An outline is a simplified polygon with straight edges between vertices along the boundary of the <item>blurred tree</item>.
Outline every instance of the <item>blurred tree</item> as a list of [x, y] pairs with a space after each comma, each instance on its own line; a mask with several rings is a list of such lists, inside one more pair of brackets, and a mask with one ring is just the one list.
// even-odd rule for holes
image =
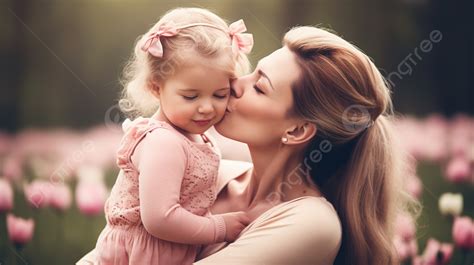
[[30, 8], [28, 0], [7, 0], [8, 6], [4, 2], [1, 9], [2, 15], [2, 31], [0, 51], [0, 86], [1, 90], [0, 105], [0, 127], [8, 131], [16, 131], [20, 125], [18, 122], [19, 118], [20, 96], [21, 92], [20, 89], [23, 79], [25, 66], [27, 62], [26, 39], [25, 28], [22, 21], [26, 20], [29, 14]]
[[280, 46], [283, 34], [291, 27], [297, 25], [318, 25], [332, 29], [360, 48], [370, 56], [386, 77], [398, 70], [399, 65], [427, 39], [433, 30], [439, 30], [444, 37], [417, 60], [410, 73], [394, 80], [394, 101], [397, 112], [421, 115], [436, 112], [449, 115], [459, 112], [474, 113], [472, 81], [473, 65], [473, 35], [472, 20], [473, 2], [469, 0], [457, 1], [427, 0], [390, 0], [384, 1], [368, 0], [336, 2], [332, 1], [288, 0], [236, 1], [232, 0], [191, 2], [155, 1], [77, 1], [67, 2], [55, 0], [40, 2], [24, 0], [0, 0], [2, 6], [0, 59], [1, 81], [0, 86], [3, 92], [0, 101], [0, 129], [14, 131], [27, 127], [43, 127], [66, 126], [81, 128], [104, 122], [105, 115], [116, 103], [121, 88], [118, 81], [122, 68], [131, 54], [135, 39], [168, 10], [180, 6], [197, 6], [211, 9], [229, 21], [244, 18], [250, 32], [254, 33], [255, 47], [250, 57], [253, 64]]

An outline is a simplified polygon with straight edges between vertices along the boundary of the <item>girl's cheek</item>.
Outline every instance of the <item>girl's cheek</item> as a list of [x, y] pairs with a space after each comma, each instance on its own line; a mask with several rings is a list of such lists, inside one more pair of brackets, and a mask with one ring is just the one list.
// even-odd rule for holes
[[185, 102], [180, 103], [182, 104], [177, 105], [176, 111], [174, 114], [175, 117], [180, 120], [186, 120], [188, 117], [193, 116], [194, 112], [195, 112], [194, 109], [195, 109], [193, 105], [189, 103]]
[[229, 100], [226, 100], [224, 101], [220, 104], [218, 105], [220, 105], [220, 109], [224, 110], [224, 112], [227, 107], [229, 102]]
[[219, 100], [221, 101], [218, 101], [214, 103], [215, 109], [218, 112], [225, 111], [226, 107], [227, 109], [228, 101], [224, 100]]

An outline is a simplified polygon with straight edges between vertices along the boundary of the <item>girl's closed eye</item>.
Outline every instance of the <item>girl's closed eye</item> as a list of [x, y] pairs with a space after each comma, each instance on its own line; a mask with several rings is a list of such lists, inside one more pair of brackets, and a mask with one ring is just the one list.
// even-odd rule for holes
[[186, 95], [182, 95], [182, 97], [186, 100], [187, 100], [191, 101], [197, 98], [199, 96], [195, 95], [194, 96]]
[[214, 94], [215, 97], [219, 99], [226, 99], [229, 95], [229, 93], [221, 93], [219, 94]]

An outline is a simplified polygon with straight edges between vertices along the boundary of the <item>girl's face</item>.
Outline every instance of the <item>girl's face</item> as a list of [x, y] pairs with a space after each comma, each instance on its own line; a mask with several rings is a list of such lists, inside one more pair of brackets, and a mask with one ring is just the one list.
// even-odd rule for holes
[[229, 98], [230, 90], [229, 76], [228, 72], [218, 69], [214, 66], [218, 64], [218, 59], [208, 59], [200, 57], [191, 58], [187, 61], [187, 65], [180, 68], [171, 76], [159, 85], [158, 91], [158, 95], [160, 103], [160, 111], [171, 124], [191, 134], [199, 134], [203, 133], [216, 123], [221, 120], [225, 112]]
[[254, 72], [248, 75], [240, 77], [232, 82], [232, 88], [236, 95], [230, 99], [228, 109], [224, 118], [220, 123], [216, 124], [216, 130], [223, 135], [229, 138], [246, 143], [250, 145], [263, 146], [274, 144], [280, 141], [286, 130], [294, 124], [295, 119], [288, 114], [293, 105], [293, 100], [291, 86], [298, 78], [300, 71], [296, 61], [295, 55], [287, 48], [283, 47], [264, 58], [259, 62]]

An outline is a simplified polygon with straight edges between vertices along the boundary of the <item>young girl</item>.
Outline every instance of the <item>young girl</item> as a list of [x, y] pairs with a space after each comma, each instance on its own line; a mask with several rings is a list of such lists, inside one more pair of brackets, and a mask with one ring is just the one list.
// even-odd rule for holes
[[194, 260], [200, 245], [234, 240], [249, 221], [244, 212], [238, 212], [211, 216], [209, 209], [215, 200], [217, 173], [220, 159], [214, 145], [204, 133], [222, 118], [226, 109], [230, 92], [229, 80], [234, 77], [236, 72], [248, 67], [248, 61], [244, 53], [248, 53], [253, 43], [251, 34], [242, 33], [247, 29], [241, 20], [228, 26], [221, 18], [207, 10], [195, 8], [179, 8], [166, 13], [137, 43], [132, 61], [126, 69], [125, 98], [128, 102], [127, 111], [145, 114], [159, 102], [159, 109], [149, 118], [138, 118], [131, 122], [124, 122], [125, 135], [119, 148], [117, 163], [121, 170], [105, 207], [107, 223], [96, 244], [96, 253], [99, 264], [191, 264]]

